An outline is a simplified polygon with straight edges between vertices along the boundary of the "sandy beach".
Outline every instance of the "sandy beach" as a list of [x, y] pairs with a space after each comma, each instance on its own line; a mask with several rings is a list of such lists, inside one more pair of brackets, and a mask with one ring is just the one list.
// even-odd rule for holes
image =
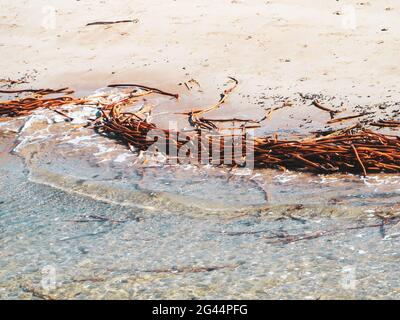
[[[329, 95], [350, 96], [355, 101], [376, 102], [398, 98], [396, 89], [400, 58], [397, 52], [400, 39], [398, 22], [400, 7], [396, 1], [335, 1], [323, 2], [310, 0], [256, 1], [112, 1], [75, 1], [71, 2], [47, 1], [5, 1], [1, 3], [2, 12], [0, 34], [2, 40], [0, 46], [2, 78], [18, 79], [27, 73], [35, 78], [28, 86], [37, 87], [69, 86], [79, 90], [92, 89], [116, 82], [138, 82], [176, 90], [186, 93], [187, 89], [177, 84], [194, 78], [201, 84], [206, 96], [214, 98], [227, 76], [234, 76], [241, 81], [240, 94], [231, 103], [242, 108], [251, 108], [265, 89], [270, 94], [289, 95], [296, 92], [322, 92]], [[85, 25], [97, 21], [114, 21], [130, 19], [135, 22], [110, 25]]]
[[[345, 116], [361, 114], [368, 122], [399, 118], [400, 26], [400, 3], [394, 0], [356, 1], [278, 0], [108, 1], [20, 1], [2, 0], [0, 7], [0, 90], [9, 90], [70, 87], [80, 97], [91, 97], [97, 104], [66, 106], [63, 115], [48, 109], [39, 109], [19, 117], [0, 119], [0, 299], [364, 299], [399, 298], [398, 205], [400, 198], [400, 181], [397, 174], [373, 173], [367, 176], [339, 171], [329, 175], [268, 168], [245, 171], [234, 168], [206, 166], [163, 166], [160, 161], [94, 130], [88, 123], [99, 117], [99, 97], [106, 92], [111, 101], [128, 93], [104, 88], [111, 84], [136, 83], [179, 94], [179, 101], [167, 96], [145, 96], [146, 103], [153, 104], [156, 123], [167, 126], [170, 120], [177, 121], [180, 130], [190, 129], [186, 112], [214, 105], [232, 82], [228, 77], [238, 79], [238, 85], [221, 108], [211, 111], [209, 117], [262, 119], [270, 109], [282, 106], [256, 130], [256, 135], [302, 136], [318, 130], [336, 130], [357, 123], [359, 119], [329, 124], [332, 114], [312, 105], [315, 99]], [[5, 93], [1, 100], [16, 97]], [[43, 286], [43, 279], [50, 282], [50, 287]]]

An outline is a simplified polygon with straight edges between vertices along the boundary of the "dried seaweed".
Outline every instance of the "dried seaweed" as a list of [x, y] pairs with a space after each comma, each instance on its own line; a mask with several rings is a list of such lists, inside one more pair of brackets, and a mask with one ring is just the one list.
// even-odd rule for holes
[[230, 93], [236, 88], [238, 84], [238, 80], [232, 77], [228, 77], [234, 82], [234, 85], [227, 89], [222, 93], [221, 93], [219, 101], [214, 105], [210, 107], [193, 111], [186, 113], [189, 117], [189, 123], [197, 129], [202, 130], [200, 129], [214, 130], [218, 127], [210, 120], [204, 118], [199, 116], [219, 108], [223, 104], [224, 104]]
[[[217, 103], [209, 107], [184, 113], [195, 130], [191, 132], [177, 131], [159, 128], [150, 119], [151, 108], [144, 108], [135, 112], [124, 112], [123, 108], [138, 102], [137, 98], [152, 94], [161, 94], [178, 99], [179, 95], [152, 87], [136, 84], [113, 84], [108, 87], [119, 88], [128, 87], [132, 89], [128, 95], [122, 95], [119, 101], [109, 102], [105, 93], [105, 103], [98, 104], [103, 115], [92, 125], [97, 131], [122, 141], [130, 148], [134, 147], [138, 150], [147, 150], [155, 144], [163, 146], [160, 151], [181, 163], [181, 159], [177, 158], [176, 151], [187, 145], [197, 146], [197, 151], [188, 155], [190, 159], [194, 159], [201, 163], [222, 164], [234, 167], [248, 165], [258, 168], [272, 168], [302, 170], [320, 173], [345, 172], [359, 173], [365, 175], [376, 172], [400, 172], [400, 140], [398, 136], [381, 134], [356, 125], [349, 128], [303, 138], [279, 139], [277, 135], [262, 137], [248, 138], [247, 129], [258, 126], [262, 121], [267, 120], [273, 111], [287, 106], [286, 104], [270, 109], [268, 114], [260, 120], [234, 118], [220, 119], [205, 118], [203, 115], [219, 108], [238, 85], [238, 80], [230, 78], [233, 84], [222, 93]], [[26, 115], [38, 108], [49, 108], [71, 119], [70, 117], [58, 109], [61, 105], [91, 103], [90, 99], [79, 99], [68, 96], [49, 98], [43, 96], [48, 94], [69, 92], [66, 87], [58, 90], [46, 89], [36, 90], [34, 95], [30, 97], [0, 102], [0, 116], [11, 117]], [[231, 150], [239, 143], [239, 154], [237, 158], [226, 152], [226, 147]], [[329, 121], [334, 123], [363, 116], [367, 113], [335, 119]], [[242, 123], [238, 127], [220, 128], [217, 123]], [[382, 120], [382, 124], [398, 125], [396, 121]], [[159, 137], [149, 138], [149, 133], [154, 131], [160, 133]], [[333, 110], [314, 102], [330, 114]], [[227, 131], [234, 130], [228, 134], [221, 134], [223, 130]], [[210, 150], [220, 150], [214, 153]]]
[[86, 26], [101, 25], [119, 24], [124, 23], [138, 23], [139, 20], [138, 19], [134, 19], [132, 20], [126, 20], [108, 21], [100, 21], [88, 23], [87, 22]]
[[362, 117], [368, 115], [373, 114], [370, 112], [366, 112], [368, 113], [364, 113], [348, 116], [344, 116], [346, 117], [332, 119], [326, 122], [329, 124], [338, 123], [340, 123], [349, 120], [351, 120]]
[[[301, 139], [285, 140], [279, 140], [277, 136], [254, 138], [254, 142], [248, 141], [243, 127], [233, 128], [243, 130], [242, 139], [244, 143], [243, 148], [254, 155], [253, 166], [260, 168], [282, 168], [298, 170], [303, 170], [321, 173], [344, 172], [360, 173], [364, 175], [373, 172], [400, 172], [400, 139], [396, 136], [384, 135], [356, 126], [347, 129], [335, 131], [325, 136], [319, 137], [313, 136]], [[189, 112], [189, 121], [197, 130], [184, 141], [176, 139], [181, 133], [158, 128], [139, 114], [123, 113], [119, 104], [114, 104], [98, 125], [97, 130], [104, 133], [111, 134], [140, 150], [146, 150], [155, 142], [145, 138], [151, 130], [160, 130], [165, 139], [165, 153], [169, 154], [170, 149], [179, 149], [190, 140], [199, 141], [199, 155], [191, 155], [203, 160], [205, 156], [200, 154], [202, 150], [207, 150], [219, 145], [223, 149], [229, 136], [218, 134], [204, 136], [200, 134], [200, 129], [212, 132], [219, 129], [215, 122], [251, 122], [246, 119], [209, 119], [199, 116], [205, 113], [219, 108], [226, 101], [227, 97], [237, 85], [237, 80], [233, 79], [235, 83], [221, 95], [220, 100], [214, 105], [208, 108]], [[233, 159], [228, 159], [222, 151], [219, 155], [221, 162], [234, 166], [239, 164]], [[243, 150], [242, 157], [246, 159], [246, 154]], [[208, 163], [213, 163], [210, 157]]]
[[[30, 113], [39, 108], [46, 108], [55, 110], [55, 108], [68, 104], [80, 104], [84, 103], [84, 99], [74, 98], [68, 95], [74, 92], [68, 88], [62, 88], [60, 89], [34, 89], [12, 90], [4, 90], [0, 91], [4, 93], [20, 93], [29, 92], [34, 94], [28, 97], [13, 99], [15, 100], [0, 101], [0, 117], [12, 117], [29, 115]], [[43, 96], [50, 95], [51, 94], [65, 94], [61, 96], [53, 98], [47, 98]]]
[[317, 99], [313, 100], [312, 104], [319, 109], [325, 111], [329, 112], [330, 114], [331, 119], [333, 119], [335, 114], [339, 113], [342, 111], [333, 110], [322, 105]]
[[156, 88], [138, 84], [112, 84], [107, 86], [111, 88], [126, 87], [134, 87], [156, 93], [173, 97], [177, 99], [179, 98], [179, 95], [177, 94], [170, 93]]
[[370, 123], [371, 126], [381, 127], [385, 127], [394, 128], [400, 127], [400, 121], [388, 120], [379, 120], [378, 122]]
[[28, 89], [8, 90], [0, 90], [0, 93], [9, 93], [7, 94], [16, 93], [25, 93], [23, 92], [35, 93], [41, 95], [46, 95], [59, 93], [68, 94], [73, 94], [71, 93], [75, 92], [67, 87], [63, 88], [57, 89], [48, 89], [50, 88], [44, 89]]

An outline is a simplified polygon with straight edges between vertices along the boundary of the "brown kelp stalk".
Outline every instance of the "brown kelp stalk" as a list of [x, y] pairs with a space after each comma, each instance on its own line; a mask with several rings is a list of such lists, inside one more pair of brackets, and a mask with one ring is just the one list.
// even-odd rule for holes
[[[26, 92], [33, 93], [33, 95], [28, 97], [22, 98], [18, 98], [13, 100], [1, 101], [0, 104], [0, 117], [12, 117], [29, 115], [30, 113], [39, 108], [45, 108], [52, 109], [68, 104], [80, 104], [85, 103], [83, 99], [74, 98], [68, 95], [74, 92], [67, 88], [55, 89], [57, 90], [49, 89], [35, 89], [13, 90], [2, 90], [1, 93], [24, 93]], [[64, 94], [63, 96], [52, 98], [46, 98], [45, 96], [51, 94]]]
[[[229, 166], [248, 165], [259, 168], [283, 168], [297, 170], [303, 170], [321, 173], [344, 172], [360, 173], [364, 175], [374, 172], [400, 172], [400, 140], [398, 136], [382, 134], [357, 126], [335, 131], [323, 136], [312, 136], [305, 138], [294, 138], [290, 140], [280, 140], [277, 135], [263, 137], [249, 138], [247, 134], [248, 124], [256, 125], [269, 118], [267, 116], [260, 120], [241, 119], [237, 118], [225, 119], [204, 118], [204, 114], [219, 108], [236, 87], [238, 83], [237, 79], [231, 78], [234, 84], [223, 92], [218, 102], [210, 107], [184, 113], [195, 130], [188, 132], [158, 128], [150, 119], [151, 107], [145, 105], [141, 110], [134, 112], [123, 112], [124, 107], [135, 105], [140, 98], [152, 94], [161, 94], [178, 99], [178, 95], [155, 88], [136, 84], [124, 84], [110, 85], [110, 87], [132, 87], [130, 93], [122, 95], [120, 100], [113, 102], [107, 100], [107, 93], [103, 97], [106, 102], [99, 103], [103, 115], [95, 121], [94, 128], [99, 132], [122, 141], [130, 147], [134, 147], [138, 150], [156, 150], [164, 153], [179, 163], [194, 160], [198, 163], [220, 164]], [[68, 96], [49, 98], [43, 95], [55, 93], [66, 93], [67, 88], [57, 90], [45, 89], [36, 90], [34, 95], [30, 97], [0, 102], [0, 116], [12, 117], [26, 115], [38, 108], [49, 108], [54, 110], [66, 104], [96, 103], [88, 98], [78, 99]], [[228, 128], [219, 128], [217, 124], [225, 122], [242, 123], [238, 127]], [[333, 124], [362, 116], [363, 114], [330, 120]], [[380, 120], [382, 126], [398, 126], [397, 122], [393, 120]], [[320, 105], [321, 109], [328, 112], [333, 110]], [[222, 135], [223, 130], [232, 132]]]
[[[346, 130], [339, 130], [323, 137], [310, 137], [305, 139], [279, 140], [277, 136], [255, 138], [251, 144], [244, 133], [240, 134], [243, 145], [239, 145], [241, 156], [245, 157], [249, 150], [255, 156], [252, 160], [255, 167], [285, 168], [325, 173], [338, 172], [348, 172], [361, 173], [365, 175], [369, 172], [400, 172], [400, 141], [398, 137], [381, 134], [353, 126]], [[226, 145], [234, 144], [233, 139], [229, 140], [229, 135], [218, 134], [216, 122], [235, 121], [251, 122], [247, 119], [218, 119], [214, 120], [199, 117], [204, 113], [214, 110], [224, 103], [228, 94], [237, 86], [236, 80], [235, 85], [223, 93], [219, 102], [212, 107], [187, 113], [189, 120], [198, 130], [190, 135], [157, 128], [154, 124], [137, 114], [123, 113], [118, 105], [114, 105], [110, 112], [104, 118], [98, 129], [103, 132], [112, 133], [140, 150], [148, 150], [156, 141], [147, 137], [150, 131], [159, 130], [162, 141], [157, 141], [167, 144], [163, 149], [165, 153], [170, 154], [171, 149], [180, 149], [189, 141], [199, 144], [196, 157], [200, 159], [204, 159], [202, 151], [221, 148], [214, 156], [220, 157], [220, 164], [237, 165], [238, 161], [232, 161], [232, 153], [226, 154]], [[213, 164], [213, 155], [209, 152], [208, 159]], [[175, 138], [181, 136], [187, 137], [183, 141]], [[235, 129], [244, 129], [239, 127]]]

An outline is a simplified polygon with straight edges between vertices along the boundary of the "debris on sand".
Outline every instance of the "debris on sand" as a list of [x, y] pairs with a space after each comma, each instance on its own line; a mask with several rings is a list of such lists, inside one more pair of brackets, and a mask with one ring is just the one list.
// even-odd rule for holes
[[344, 116], [346, 117], [332, 119], [327, 122], [328, 124], [339, 123], [349, 120], [351, 120], [362, 117], [368, 115], [373, 114], [370, 112], [366, 112], [364, 113], [348, 116]]
[[377, 122], [369, 124], [372, 126], [380, 127], [384, 127], [395, 128], [400, 127], [400, 121], [388, 120], [380, 120]]
[[70, 88], [64, 87], [66, 88], [56, 89], [30, 89], [10, 90], [0, 90], [0, 93], [7, 93], [11, 94], [16, 93], [23, 93], [27, 92], [31, 93], [35, 93], [38, 95], [45, 95], [61, 93], [66, 94], [70, 94], [74, 93], [74, 91], [69, 89]]
[[26, 83], [28, 82], [22, 79], [14, 80], [7, 78], [9, 79], [0, 79], [0, 83], [4, 83], [5, 84], [1, 86], [3, 87], [4, 86], [11, 86], [17, 84], [21, 84]]
[[[245, 143], [242, 149], [252, 148], [255, 167], [281, 168], [303, 170], [325, 173], [338, 172], [351, 172], [365, 175], [370, 172], [400, 172], [400, 139], [396, 136], [385, 135], [368, 130], [358, 126], [354, 126], [348, 129], [335, 131], [325, 136], [319, 137], [313, 136], [301, 139], [291, 140], [279, 140], [277, 136], [273, 137], [256, 137], [253, 142], [247, 141], [245, 130], [243, 126], [238, 128], [244, 130], [242, 137]], [[126, 101], [109, 106], [109, 112], [105, 113], [103, 119], [97, 125], [98, 131], [112, 135], [126, 142], [129, 146], [133, 146], [140, 150], [146, 150], [155, 142], [146, 138], [150, 130], [160, 130], [165, 138], [164, 143], [168, 146], [164, 149], [168, 155], [170, 150], [180, 149], [188, 140], [200, 142], [199, 154], [194, 156], [202, 157], [201, 152], [216, 147], [218, 143], [222, 149], [226, 142], [226, 136], [221, 135], [200, 137], [200, 129], [219, 132], [216, 122], [228, 121], [237, 122], [258, 122], [250, 119], [207, 119], [200, 116], [221, 106], [229, 95], [237, 85], [237, 79], [231, 79], [235, 82], [233, 86], [223, 92], [219, 101], [214, 105], [208, 108], [188, 112], [189, 121], [198, 131], [188, 138], [183, 142], [175, 138], [181, 133], [158, 128], [152, 123], [138, 114], [121, 112], [122, 106]], [[225, 155], [221, 153], [220, 158], [224, 160]], [[238, 165], [233, 160], [232, 165]], [[242, 157], [247, 156], [243, 151]]]
[[[34, 93], [32, 96], [14, 99], [15, 100], [0, 101], [0, 119], [4, 119], [4, 117], [12, 117], [29, 115], [33, 111], [39, 108], [46, 108], [55, 110], [58, 107], [69, 104], [81, 104], [85, 101], [81, 99], [68, 96], [74, 92], [67, 88], [62, 88], [60, 89], [35, 89], [13, 90], [1, 90], [0, 93], [26, 93], [24, 92]], [[61, 96], [53, 98], [47, 98], [43, 96], [50, 95], [51, 94], [65, 94]], [[61, 111], [57, 112], [61, 114]]]
[[325, 173], [334, 172], [346, 172], [361, 173], [365, 175], [370, 172], [400, 172], [400, 139], [396, 136], [383, 135], [366, 129], [354, 129], [350, 130], [339, 130], [327, 136], [317, 138], [313, 137], [292, 141], [267, 138], [256, 138], [254, 145], [255, 151], [254, 157], [256, 167], [272, 167], [276, 166], [291, 169], [305, 169], [312, 171]]
[[119, 24], [124, 23], [138, 23], [139, 21], [138, 19], [134, 19], [132, 20], [126, 20], [108, 21], [100, 21], [88, 23], [87, 22], [86, 26], [101, 25]]
[[[360, 124], [344, 129], [289, 139], [278, 139], [277, 135], [261, 137], [249, 137], [247, 129], [257, 127], [263, 121], [269, 119], [268, 115], [260, 120], [234, 118], [228, 119], [218, 119], [204, 118], [205, 114], [221, 107], [239, 83], [235, 78], [229, 78], [234, 83], [221, 94], [218, 102], [210, 107], [184, 112], [194, 130], [184, 132], [158, 128], [151, 120], [152, 107], [143, 103], [143, 97], [153, 94], [159, 94], [178, 99], [179, 95], [152, 87], [136, 84], [111, 84], [110, 88], [125, 88], [123, 93], [117, 100], [115, 94], [103, 94], [101, 103], [93, 98], [78, 99], [68, 96], [53, 98], [45, 98], [44, 95], [55, 93], [70, 93], [66, 87], [58, 90], [42, 89], [33, 91], [35, 96], [8, 101], [0, 102], [0, 116], [12, 117], [26, 115], [38, 108], [49, 108], [72, 120], [70, 116], [57, 109], [64, 104], [81, 105], [87, 103], [97, 106], [101, 113], [93, 123], [93, 127], [97, 132], [122, 141], [131, 149], [146, 151], [157, 142], [158, 151], [180, 162], [177, 151], [188, 148], [186, 155], [200, 163], [219, 165], [240, 166], [245, 165], [252, 161], [252, 166], [258, 168], [272, 168], [302, 170], [320, 173], [347, 172], [365, 175], [377, 172], [400, 173], [400, 137], [375, 132], [364, 127]], [[383, 127], [396, 127], [400, 123], [389, 120], [382, 120], [377, 123]], [[314, 100], [314, 106], [333, 115], [337, 113]], [[331, 119], [333, 123], [360, 117], [368, 113], [357, 115]], [[227, 145], [232, 151], [237, 145], [239, 140], [239, 155], [225, 152]], [[218, 123], [241, 124], [233, 128], [219, 128]], [[133, 112], [124, 111], [125, 106], [131, 108], [140, 104], [142, 107]], [[152, 132], [157, 132], [158, 136], [148, 138]], [[218, 161], [214, 161], [217, 154]], [[195, 147], [191, 150], [188, 146]], [[276, 109], [271, 108], [270, 112]]]
[[334, 115], [341, 112], [342, 111], [334, 110], [333, 110], [322, 105], [319, 101], [319, 100], [314, 99], [312, 104], [316, 107], [324, 111], [326, 111], [330, 113], [331, 119], [333, 119]]

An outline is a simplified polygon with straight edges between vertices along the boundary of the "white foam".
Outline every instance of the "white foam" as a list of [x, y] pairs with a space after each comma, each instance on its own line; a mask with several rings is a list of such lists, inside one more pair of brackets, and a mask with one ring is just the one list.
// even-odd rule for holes
[[280, 183], [286, 183], [291, 181], [297, 177], [299, 176], [299, 174], [295, 174], [288, 172], [284, 172], [286, 173], [283, 173], [274, 177], [274, 180], [276, 180]]
[[91, 140], [93, 136], [77, 136], [77, 137], [70, 139], [67, 136], [66, 139], [65, 137], [66, 143], [76, 145], [80, 145], [83, 143], [81, 142], [89, 141]]
[[115, 147], [107, 147], [103, 145], [99, 144], [96, 145], [99, 151], [98, 152], [93, 154], [95, 156], [103, 155], [103, 154], [111, 152], [115, 150]]
[[121, 163], [125, 161], [127, 161], [125, 160], [133, 155], [130, 153], [121, 153], [123, 154], [119, 154], [114, 160], [114, 162]]

